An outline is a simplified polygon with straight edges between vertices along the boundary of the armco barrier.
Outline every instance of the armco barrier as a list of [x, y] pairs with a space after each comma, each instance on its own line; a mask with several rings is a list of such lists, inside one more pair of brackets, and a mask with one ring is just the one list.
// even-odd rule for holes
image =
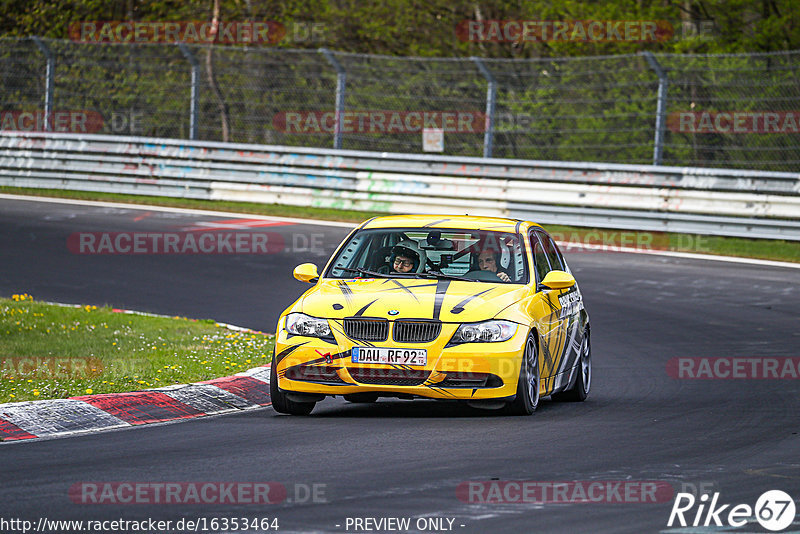
[[613, 228], [800, 240], [800, 174], [736, 170], [473, 158], [401, 154], [113, 136], [15, 132], [0, 132], [0, 185], [24, 187], [64, 189], [253, 202], [398, 213], [464, 213], [528, 218], [546, 224], [564, 224]]

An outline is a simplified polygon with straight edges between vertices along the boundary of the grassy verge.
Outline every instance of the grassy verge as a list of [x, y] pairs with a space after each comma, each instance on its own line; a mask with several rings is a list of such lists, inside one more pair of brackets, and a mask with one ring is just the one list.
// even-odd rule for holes
[[73, 308], [36, 302], [29, 295], [15, 295], [10, 299], [0, 298], [0, 402], [61, 398], [81, 395], [131, 391], [204, 380], [230, 375], [269, 362], [274, 344], [273, 336], [232, 331], [217, 325], [213, 320], [195, 321], [184, 318], [167, 318], [117, 313], [108, 308], [85, 307]]
[[[588, 242], [607, 243], [612, 250], [615, 246], [631, 246], [630, 240], [651, 243], [641, 248], [744, 257], [793, 262], [800, 262], [800, 242], [789, 241], [708, 236], [655, 232], [624, 232], [613, 237], [615, 230], [582, 228], [552, 225], [544, 225], [549, 231], [560, 234], [564, 241], [585, 241], [586, 234], [600, 233], [599, 239], [589, 238]], [[6, 187], [0, 187], [0, 193], [46, 196], [87, 200], [102, 200], [137, 204], [165, 206], [278, 216], [332, 220], [358, 223], [382, 213], [307, 207], [301, 207], [238, 202], [200, 200], [77, 191]]]

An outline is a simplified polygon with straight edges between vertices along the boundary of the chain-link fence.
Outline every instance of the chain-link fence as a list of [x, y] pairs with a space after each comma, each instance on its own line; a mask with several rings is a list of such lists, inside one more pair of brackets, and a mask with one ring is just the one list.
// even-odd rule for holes
[[443, 154], [511, 158], [700, 166], [795, 171], [800, 160], [800, 51], [762, 54], [715, 55], [634, 54], [614, 56], [526, 60], [411, 58], [272, 48], [163, 44], [90, 44], [44, 39], [1, 39], [0, 44], [0, 129], [93, 132], [97, 133], [413, 153], [423, 152], [423, 130], [427, 127], [443, 129], [432, 145], [443, 140]]

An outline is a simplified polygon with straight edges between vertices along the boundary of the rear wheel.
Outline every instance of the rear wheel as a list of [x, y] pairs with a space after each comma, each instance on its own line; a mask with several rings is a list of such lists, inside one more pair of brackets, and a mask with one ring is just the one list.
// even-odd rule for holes
[[506, 405], [506, 412], [513, 415], [530, 415], [537, 409], [540, 397], [540, 374], [538, 356], [538, 350], [534, 332], [531, 332], [527, 340], [523, 353], [516, 396], [514, 401], [510, 402]]
[[574, 385], [568, 390], [552, 395], [552, 399], [556, 401], [569, 402], [582, 402], [587, 398], [591, 384], [592, 365], [591, 356], [590, 331], [588, 326], [581, 346], [578, 362], [577, 376]]
[[270, 374], [270, 394], [273, 408], [280, 413], [294, 415], [309, 415], [315, 406], [316, 402], [298, 402], [288, 399], [286, 393], [279, 389], [278, 385], [277, 368], [277, 363], [274, 353], [273, 356]]

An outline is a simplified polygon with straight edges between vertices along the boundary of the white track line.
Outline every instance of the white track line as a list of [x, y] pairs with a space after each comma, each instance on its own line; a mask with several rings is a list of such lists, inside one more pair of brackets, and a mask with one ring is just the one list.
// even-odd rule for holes
[[[112, 202], [65, 199], [50, 197], [33, 197], [0, 193], [0, 199], [4, 199], [65, 204], [132, 209], [201, 215], [222, 216], [232, 218], [272, 220], [300, 224], [352, 228], [358, 224], [314, 219], [306, 219], [268, 216], [230, 212], [132, 204]], [[621, 247], [613, 247], [607, 252], [642, 254], [687, 259], [712, 261], [796, 269], [800, 269], [800, 263], [787, 262], [740, 257], [656, 250], [650, 250]], [[602, 249], [602, 245], [588, 245], [558, 242], [561, 247], [568, 248]]]
[[35, 197], [0, 193], [0, 199], [4, 199], [65, 204], [128, 209], [135, 209], [147, 211], [155, 211], [227, 217], [231, 218], [254, 219], [285, 222], [299, 224], [310, 224], [354, 229], [358, 223], [351, 223], [313, 219], [309, 219], [248, 214], [233, 212], [159, 206], [114, 202], [67, 199], [51, 197]]

